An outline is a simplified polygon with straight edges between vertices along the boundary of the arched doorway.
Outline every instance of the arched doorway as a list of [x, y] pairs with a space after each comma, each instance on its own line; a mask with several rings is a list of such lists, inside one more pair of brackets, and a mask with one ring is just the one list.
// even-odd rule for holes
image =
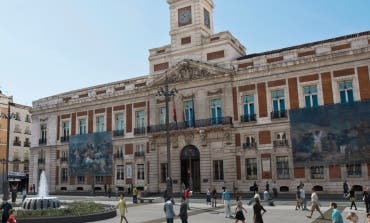
[[191, 145], [187, 145], [182, 149], [181, 154], [180, 161], [181, 159], [181, 181], [188, 187], [192, 190], [196, 192], [200, 192], [200, 155], [199, 151], [195, 146]]

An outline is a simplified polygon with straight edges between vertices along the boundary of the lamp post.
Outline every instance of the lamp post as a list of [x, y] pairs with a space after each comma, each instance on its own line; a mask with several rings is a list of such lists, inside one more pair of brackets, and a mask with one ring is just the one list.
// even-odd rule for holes
[[166, 73], [164, 90], [161, 86], [156, 95], [157, 96], [163, 96], [165, 97], [166, 115], [165, 119], [166, 133], [166, 139], [167, 159], [167, 171], [166, 188], [169, 195], [172, 196], [173, 189], [172, 187], [171, 166], [170, 146], [170, 142], [169, 115], [169, 104], [170, 96], [172, 96], [176, 95], [177, 91], [175, 88], [169, 90], [167, 73]]
[[10, 119], [15, 118], [17, 118], [17, 115], [14, 113], [10, 113], [10, 106], [15, 104], [9, 101], [8, 102], [8, 110], [7, 114], [1, 113], [1, 118], [7, 119], [7, 143], [6, 148], [5, 167], [5, 176], [3, 182], [3, 200], [7, 200], [9, 197], [9, 192], [8, 173], [8, 164], [9, 154], [10, 136]]

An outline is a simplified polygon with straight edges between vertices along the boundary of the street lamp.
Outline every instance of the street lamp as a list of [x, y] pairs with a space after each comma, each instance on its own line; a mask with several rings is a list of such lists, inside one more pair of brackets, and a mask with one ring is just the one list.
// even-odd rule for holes
[[170, 135], [169, 130], [170, 132], [169, 125], [169, 104], [170, 96], [174, 96], [177, 92], [176, 88], [170, 89], [169, 90], [167, 73], [166, 73], [164, 90], [161, 86], [156, 95], [157, 96], [163, 96], [165, 97], [166, 115], [165, 119], [166, 133], [166, 138], [167, 158], [167, 171], [166, 188], [169, 195], [171, 196], [173, 191], [172, 185], [171, 168], [170, 144]]
[[8, 164], [9, 154], [10, 136], [10, 119], [15, 118], [13, 119], [17, 118], [17, 114], [13, 113], [10, 113], [10, 108], [11, 104], [12, 106], [15, 104], [9, 101], [8, 102], [8, 112], [7, 114], [1, 113], [1, 118], [6, 119], [7, 119], [7, 143], [6, 148], [5, 167], [5, 176], [3, 180], [3, 200], [7, 200], [9, 197], [9, 192], [8, 173]]

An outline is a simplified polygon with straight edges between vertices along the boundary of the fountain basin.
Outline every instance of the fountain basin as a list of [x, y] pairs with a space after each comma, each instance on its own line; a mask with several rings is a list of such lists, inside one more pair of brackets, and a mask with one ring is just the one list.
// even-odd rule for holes
[[47, 208], [60, 208], [60, 202], [58, 198], [54, 197], [32, 197], [30, 198], [26, 198], [22, 204], [22, 208], [26, 210], [49, 209]]

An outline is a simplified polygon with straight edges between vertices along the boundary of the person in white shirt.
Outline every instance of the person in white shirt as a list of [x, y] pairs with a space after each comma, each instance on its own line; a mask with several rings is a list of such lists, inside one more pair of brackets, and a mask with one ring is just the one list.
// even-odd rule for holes
[[319, 202], [319, 198], [315, 190], [315, 188], [312, 188], [311, 201], [311, 215], [306, 217], [311, 218], [312, 218], [312, 217], [314, 210], [316, 210], [321, 214], [321, 218], [324, 219], [326, 218], [324, 216], [320, 209], [320, 205], [321, 206]]
[[304, 185], [302, 184], [300, 188], [300, 197], [302, 201], [302, 210], [307, 210], [307, 201], [305, 195]]

